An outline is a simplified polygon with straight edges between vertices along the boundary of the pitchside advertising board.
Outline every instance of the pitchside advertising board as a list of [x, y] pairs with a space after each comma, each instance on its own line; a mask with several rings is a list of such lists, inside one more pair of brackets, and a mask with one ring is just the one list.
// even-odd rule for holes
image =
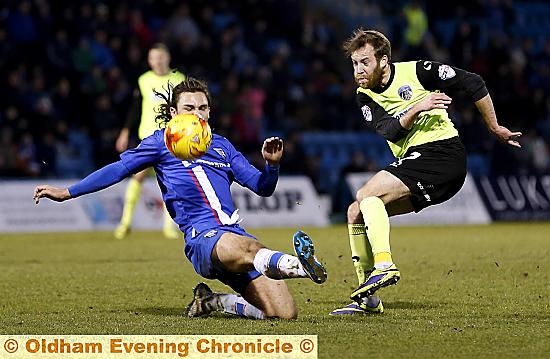
[[[76, 181], [0, 181], [0, 232], [33, 232], [99, 230], [113, 230], [120, 220], [126, 187], [126, 181], [101, 191], [61, 203], [56, 203], [43, 198], [37, 206], [32, 199], [34, 187], [39, 184], [49, 184], [60, 187], [70, 186]], [[317, 194], [309, 178], [300, 176], [296, 177], [281, 177], [274, 194], [268, 198], [257, 196], [247, 189], [235, 184], [231, 188], [235, 204], [239, 211], [243, 227], [258, 227], [281, 226], [299, 227], [304, 226], [325, 226], [329, 224], [329, 203]], [[154, 178], [147, 178], [143, 185], [141, 197], [136, 207], [132, 228], [136, 230], [161, 230], [163, 222], [164, 211], [159, 189]]]
[[476, 178], [477, 186], [486, 206], [494, 220], [501, 221], [521, 221], [544, 220], [550, 220], [550, 176], [520, 175], [509, 175], [505, 176], [498, 176], [490, 178], [485, 176]]
[[[424, 209], [420, 212], [391, 217], [392, 224], [401, 225], [487, 224], [492, 220], [509, 221], [550, 220], [550, 176], [513, 176], [481, 177], [474, 179], [468, 175], [465, 184], [458, 194], [445, 203]], [[49, 200], [42, 200], [39, 205], [35, 205], [32, 196], [35, 185], [43, 183], [65, 188], [75, 181], [0, 181], [0, 233], [17, 232], [81, 231], [90, 230], [113, 230], [118, 223], [122, 212], [126, 183], [125, 181], [102, 191], [62, 203], [56, 203]], [[329, 224], [329, 202], [317, 194], [310, 180], [306, 177], [281, 177], [274, 194], [268, 198], [260, 197], [236, 184], [232, 186], [233, 197], [244, 227], [279, 227], [325, 226]], [[137, 230], [161, 230], [164, 212], [159, 190], [154, 178], [149, 178], [144, 183], [140, 200], [137, 205], [132, 227]], [[373, 174], [369, 173], [348, 174], [346, 180], [352, 192], [356, 192]]]
[[[432, 225], [455, 224], [486, 224], [491, 222], [491, 218], [478, 192], [472, 177], [468, 174], [464, 185], [460, 191], [452, 198], [447, 202], [426, 208], [419, 212], [395, 216], [390, 218], [391, 223], [397, 225]], [[353, 194], [375, 173], [355, 173], [347, 175], [346, 180]]]

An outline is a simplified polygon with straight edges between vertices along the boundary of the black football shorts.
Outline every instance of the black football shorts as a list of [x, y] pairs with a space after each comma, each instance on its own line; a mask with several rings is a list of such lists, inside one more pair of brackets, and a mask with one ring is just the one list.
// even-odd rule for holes
[[398, 177], [411, 191], [411, 202], [416, 213], [426, 207], [444, 202], [454, 196], [462, 187], [465, 181], [467, 170], [466, 149], [457, 136], [449, 139], [431, 142], [409, 148], [403, 157], [383, 169]]

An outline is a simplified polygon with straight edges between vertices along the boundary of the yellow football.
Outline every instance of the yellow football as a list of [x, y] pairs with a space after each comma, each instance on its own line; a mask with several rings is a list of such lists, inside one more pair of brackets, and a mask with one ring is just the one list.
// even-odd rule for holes
[[164, 136], [165, 144], [169, 151], [176, 157], [183, 160], [191, 160], [199, 158], [206, 153], [210, 146], [212, 141], [212, 134], [211, 129], [207, 121], [198, 117], [194, 114], [181, 114], [173, 117], [166, 125]]

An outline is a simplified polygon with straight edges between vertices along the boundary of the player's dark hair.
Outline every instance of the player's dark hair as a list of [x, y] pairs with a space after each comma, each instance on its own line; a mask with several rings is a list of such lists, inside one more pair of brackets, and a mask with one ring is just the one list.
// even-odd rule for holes
[[160, 92], [155, 89], [153, 89], [154, 94], [166, 103], [159, 105], [155, 111], [158, 113], [155, 117], [155, 121], [160, 124], [165, 124], [171, 120], [172, 116], [170, 113], [170, 108], [177, 108], [177, 104], [180, 94], [189, 92], [192, 93], [200, 92], [205, 93], [209, 107], [212, 101], [206, 82], [192, 77], [188, 77], [183, 81], [175, 86], [168, 82], [166, 88], [163, 86], [164, 93]]
[[363, 47], [367, 44], [370, 44], [373, 48], [375, 52], [375, 58], [379, 61], [385, 54], [390, 62], [391, 58], [391, 44], [387, 37], [379, 31], [373, 30], [364, 30], [362, 27], [353, 32], [351, 36], [343, 43], [343, 49], [346, 55], [349, 56], [355, 51]]

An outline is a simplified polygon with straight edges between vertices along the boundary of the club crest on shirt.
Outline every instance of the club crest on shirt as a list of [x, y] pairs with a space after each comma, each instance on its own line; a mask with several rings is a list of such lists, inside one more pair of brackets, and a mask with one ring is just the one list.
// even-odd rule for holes
[[214, 151], [218, 153], [224, 160], [226, 159], [226, 155], [224, 151], [222, 150], [224, 149], [218, 148], [214, 148]]
[[438, 69], [438, 71], [440, 79], [445, 80], [452, 78], [456, 75], [456, 73], [453, 68], [448, 65], [440, 65]]
[[408, 85], [403, 85], [398, 89], [398, 93], [399, 95], [402, 99], [407, 101], [411, 99], [412, 97], [412, 88]]
[[365, 105], [361, 107], [361, 108], [365, 121], [370, 122], [372, 121], [372, 115], [370, 107], [366, 105]]

